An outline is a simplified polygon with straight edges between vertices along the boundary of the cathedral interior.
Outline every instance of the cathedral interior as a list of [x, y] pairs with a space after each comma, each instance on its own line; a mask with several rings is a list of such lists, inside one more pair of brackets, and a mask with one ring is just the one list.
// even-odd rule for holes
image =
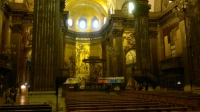
[[[105, 83], [112, 83], [126, 89], [131, 89], [136, 90], [138, 85], [144, 86], [143, 90], [151, 91], [158, 90], [198, 91], [200, 86], [200, 38], [198, 38], [200, 34], [200, 0], [47, 0], [1, 0], [0, 21], [0, 87], [1, 95], [8, 87], [19, 87], [22, 85], [30, 85], [32, 91], [50, 91], [55, 90], [57, 76], [69, 84], [78, 82], [81, 89], [85, 89], [90, 85]], [[96, 89], [92, 86], [91, 88]]]

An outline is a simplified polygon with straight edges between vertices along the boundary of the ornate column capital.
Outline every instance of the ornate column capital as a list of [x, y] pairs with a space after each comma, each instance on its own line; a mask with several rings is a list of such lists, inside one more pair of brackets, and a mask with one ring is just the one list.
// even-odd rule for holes
[[21, 34], [23, 30], [23, 25], [21, 24], [13, 24], [15, 25], [11, 26], [12, 33], [20, 33]]
[[124, 30], [122, 29], [115, 29], [112, 31], [112, 35], [115, 37], [122, 37], [124, 32]]
[[149, 31], [149, 38], [157, 38], [158, 32], [156, 31]]
[[148, 0], [138, 0], [134, 3], [136, 3], [135, 10], [134, 8], [135, 12], [134, 10], [133, 13], [135, 17], [140, 16], [148, 17], [149, 9], [151, 9], [151, 7], [148, 3]]

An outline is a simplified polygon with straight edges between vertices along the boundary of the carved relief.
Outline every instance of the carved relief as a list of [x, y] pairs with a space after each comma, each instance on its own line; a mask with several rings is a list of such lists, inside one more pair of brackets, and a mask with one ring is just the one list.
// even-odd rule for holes
[[32, 0], [25, 0], [24, 4], [25, 2], [25, 6], [29, 11], [33, 11], [34, 9], [34, 1]]
[[111, 70], [111, 75], [115, 75], [119, 73], [117, 73], [118, 69], [118, 65], [117, 61], [118, 63], [117, 56], [119, 55], [119, 51], [117, 46], [113, 47], [110, 46], [109, 49], [110, 54], [109, 52], [109, 54], [111, 62], [111, 68], [110, 66]]
[[28, 28], [27, 28], [26, 41], [26, 47], [32, 47], [32, 41], [33, 33], [33, 29], [34, 28], [30, 27]]
[[70, 77], [75, 77], [77, 67], [76, 64], [76, 56], [75, 55], [71, 55], [69, 58], [69, 61], [68, 62], [64, 62], [64, 68], [69, 68], [69, 71]]
[[133, 32], [130, 32], [126, 33], [127, 34], [123, 37], [126, 41], [126, 45], [124, 46], [124, 50], [125, 54], [129, 51], [133, 49], [135, 49], [135, 40], [134, 33]]

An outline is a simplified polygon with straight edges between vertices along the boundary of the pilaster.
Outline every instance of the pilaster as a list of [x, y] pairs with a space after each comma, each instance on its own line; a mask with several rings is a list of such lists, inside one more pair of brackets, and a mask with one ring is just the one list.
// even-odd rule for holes
[[116, 76], [119, 77], [124, 76], [124, 72], [125, 72], [124, 68], [125, 64], [125, 57], [123, 45], [123, 36], [124, 30], [122, 29], [115, 29], [112, 31], [112, 35], [115, 37], [115, 41], [113, 46], [115, 46], [117, 50], [116, 59], [117, 65], [113, 65], [113, 67], [117, 67], [117, 72]]
[[21, 50], [22, 35], [23, 27], [21, 24], [16, 24], [11, 27], [12, 31], [10, 43], [10, 51], [9, 53], [12, 64], [12, 73], [11, 80], [13, 80], [14, 84], [14, 85], [18, 85], [19, 88], [20, 86], [20, 85], [23, 81], [23, 71], [20, 70], [23, 70], [23, 64], [24, 64], [22, 60], [25, 60], [23, 56], [20, 54], [23, 52], [20, 52]]

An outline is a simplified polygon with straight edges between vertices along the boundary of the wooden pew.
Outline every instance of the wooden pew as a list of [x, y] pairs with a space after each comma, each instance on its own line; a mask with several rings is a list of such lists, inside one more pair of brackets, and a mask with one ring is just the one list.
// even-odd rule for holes
[[93, 110], [99, 109], [97, 110], [108, 109], [121, 109], [136, 108], [134, 109], [139, 108], [156, 108], [160, 107], [158, 108], [165, 107], [170, 107], [173, 105], [166, 104], [162, 104], [160, 105], [126, 105], [112, 106], [107, 105], [105, 106], [87, 106], [89, 107], [84, 106], [70, 107], [69, 108], [70, 111], [79, 110], [92, 110], [95, 109]]
[[40, 104], [32, 104], [30, 105], [1, 105], [0, 107], [21, 107], [32, 106], [30, 107], [39, 106], [51, 106], [47, 104], [42, 105]]
[[194, 110], [200, 110], [200, 97], [187, 97], [187, 105], [185, 106], [190, 107], [191, 107], [193, 111]]
[[4, 112], [8, 111], [6, 112], [10, 111], [8, 112], [16, 111], [20, 112], [24, 111], [29, 112], [52, 112], [52, 107], [48, 105], [20, 105], [6, 106], [5, 105], [0, 107], [0, 111], [2, 112], [6, 111]]
[[150, 112], [152, 111], [156, 112], [169, 111], [187, 111], [187, 107], [169, 107], [167, 108], [140, 108], [136, 109], [132, 108], [133, 109], [129, 108], [131, 109], [107, 109], [93, 110], [81, 110], [69, 111], [72, 112], [134, 112], [132, 111], [137, 112]]
[[[187, 107], [171, 107], [173, 106], [166, 103], [161, 105], [159, 101], [160, 101], [161, 96], [162, 96], [166, 95], [161, 92], [141, 92], [139, 91], [135, 92], [127, 91], [129, 92], [121, 93], [121, 95], [128, 95], [127, 99], [126, 97], [100, 93], [93, 93], [95, 92], [88, 93], [90, 92], [70, 93], [66, 94], [66, 109], [70, 110], [71, 111], [79, 110], [80, 112], [82, 111], [84, 112], [85, 110], [93, 112], [98, 111], [98, 112], [103, 111], [114, 110], [110, 112], [112, 112], [116, 111], [117, 108], [117, 110], [124, 109], [120, 111], [137, 111], [138, 109], [142, 109], [138, 111], [147, 111], [147, 109], [153, 109], [150, 111], [159, 111], [164, 110], [162, 111], [175, 110], [187, 110]], [[150, 102], [150, 101], [151, 95], [153, 99], [151, 100], [154, 102]], [[165, 99], [165, 103], [167, 100], [168, 99]]]

